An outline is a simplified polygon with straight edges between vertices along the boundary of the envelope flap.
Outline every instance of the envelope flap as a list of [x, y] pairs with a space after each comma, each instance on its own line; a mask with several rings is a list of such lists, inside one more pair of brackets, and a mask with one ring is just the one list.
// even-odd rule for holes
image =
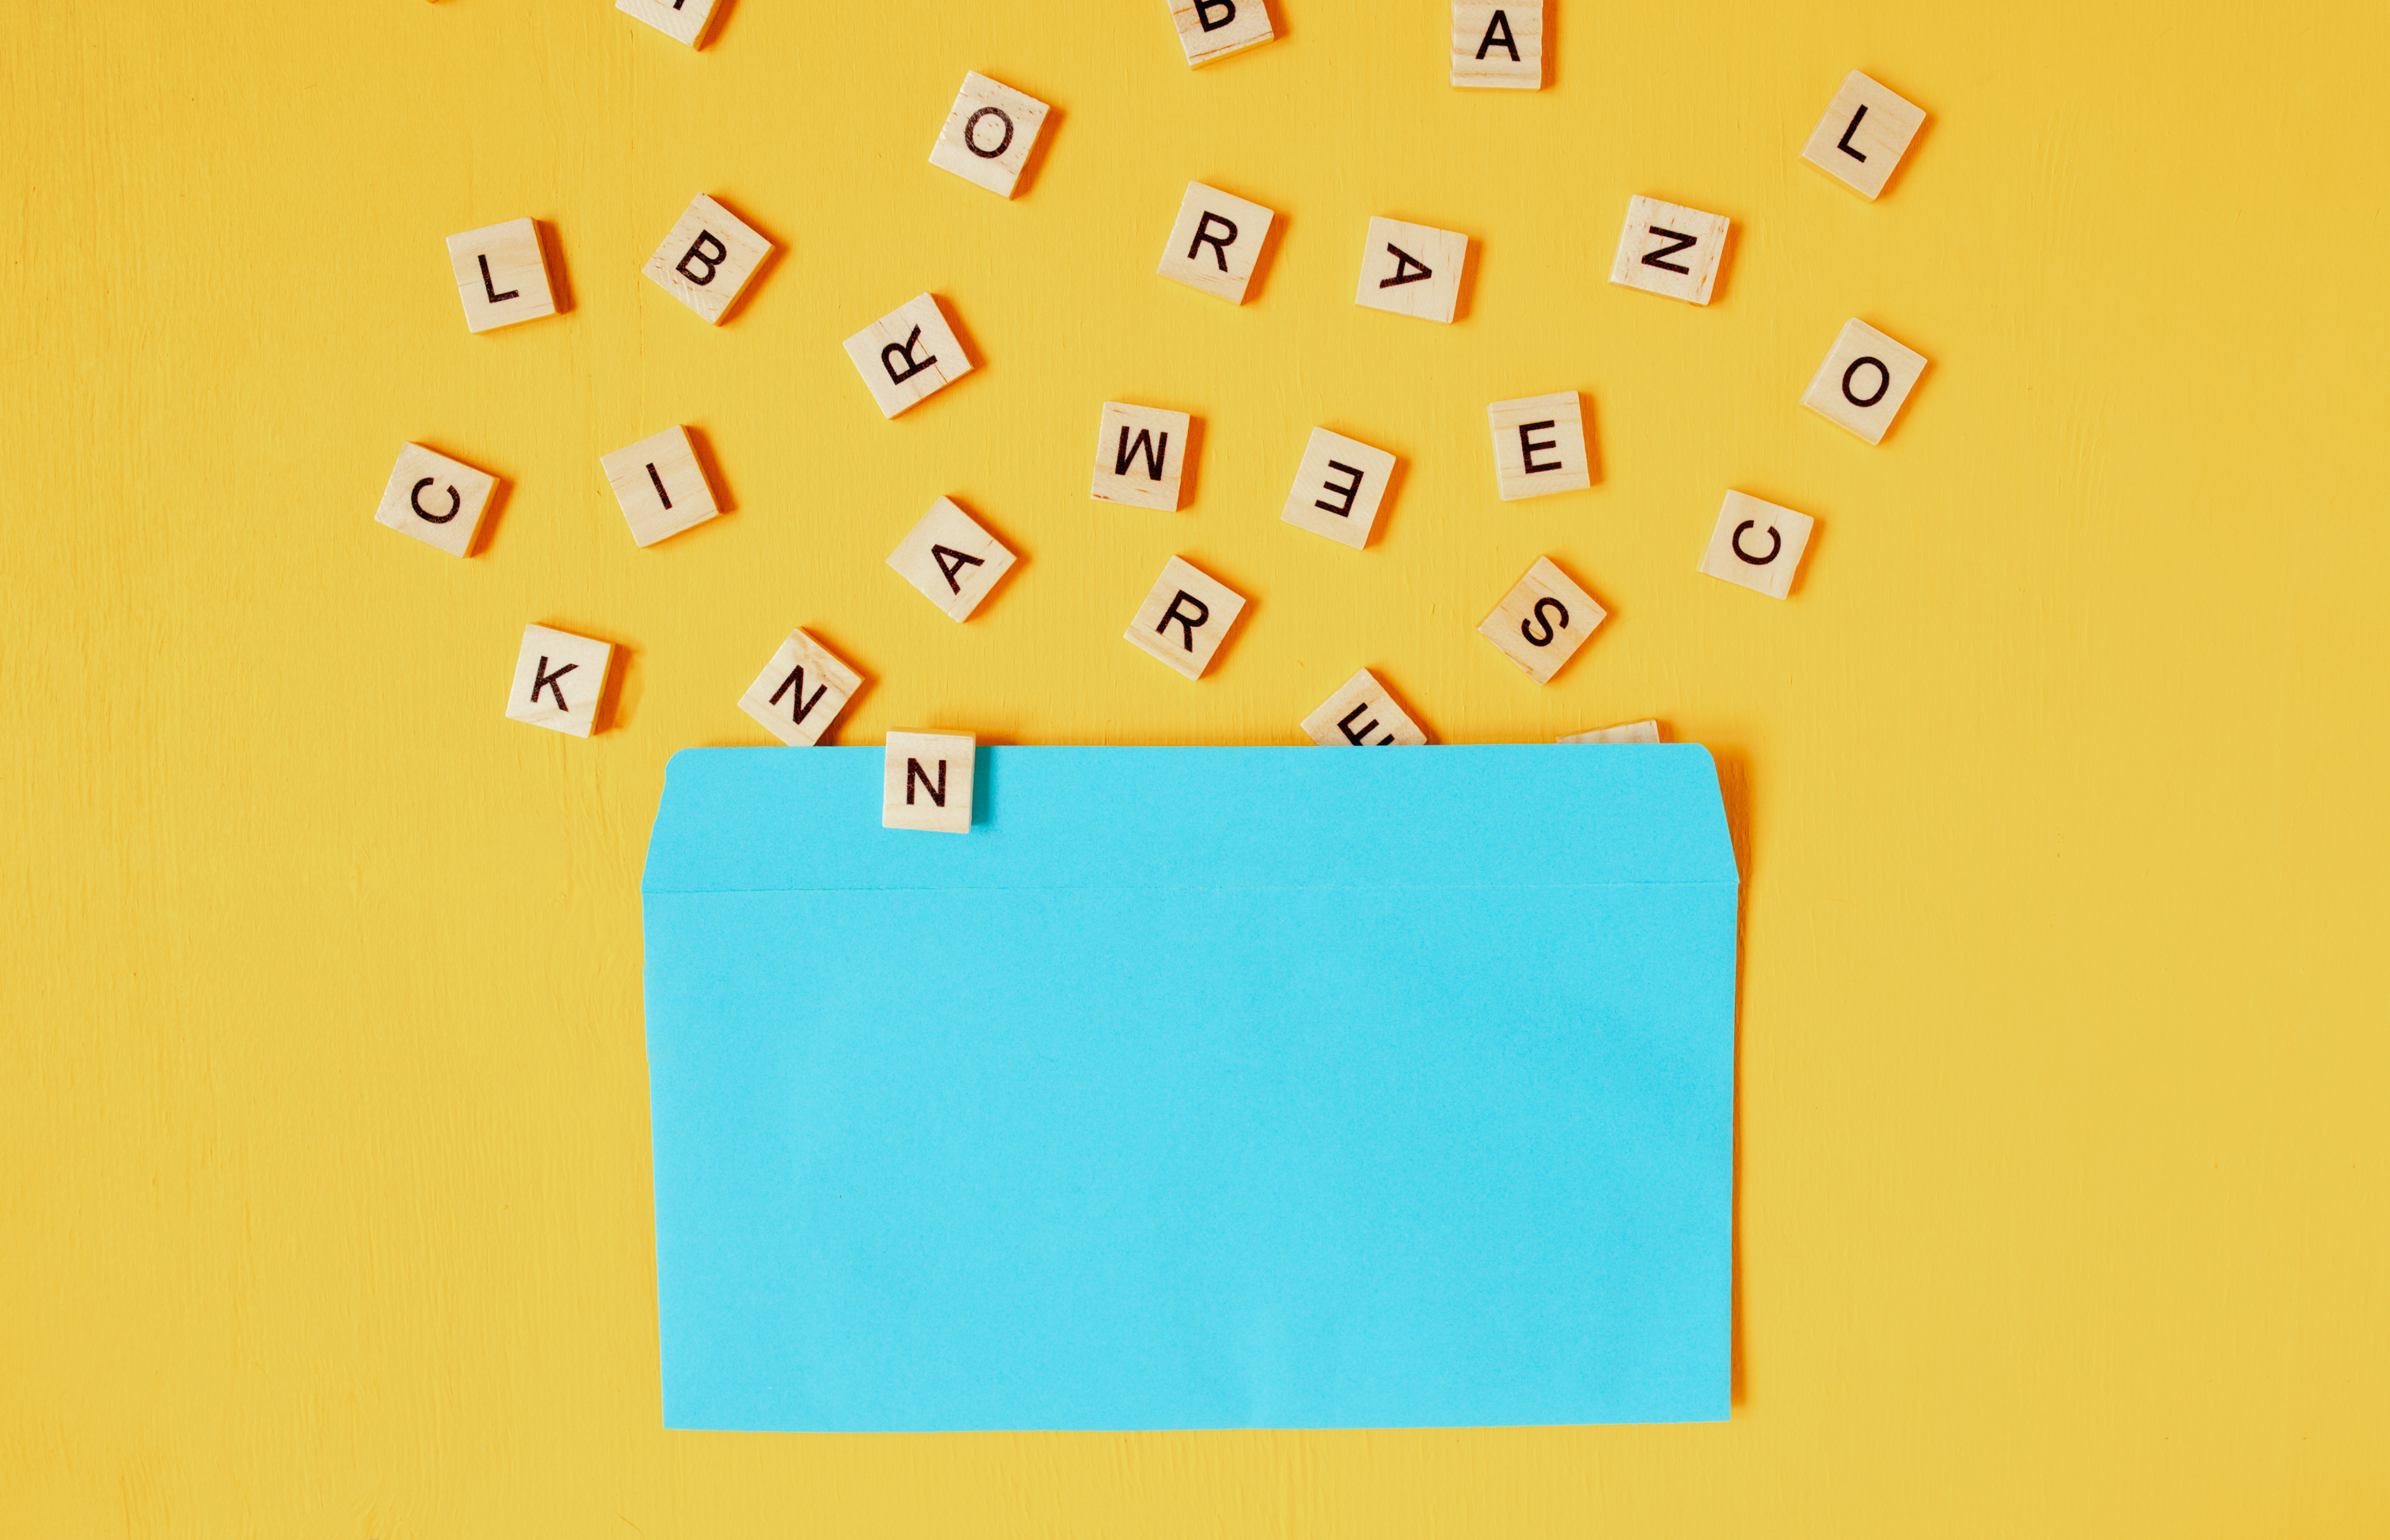
[[815, 890], [1419, 887], [1574, 887], [1627, 883], [1730, 883], [1738, 880], [1713, 760], [1700, 745], [1498, 745], [1347, 752], [1309, 748], [983, 748], [978, 756], [976, 821], [969, 835], [925, 834], [880, 827], [882, 749], [687, 749], [671, 760], [642, 886], [645, 893]]

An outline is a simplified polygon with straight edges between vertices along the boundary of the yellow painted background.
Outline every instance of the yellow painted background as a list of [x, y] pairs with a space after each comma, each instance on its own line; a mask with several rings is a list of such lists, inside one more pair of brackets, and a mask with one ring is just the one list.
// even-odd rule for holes
[[[1540, 95], [1448, 90], [1443, 0], [1283, 0], [1280, 42], [1190, 73], [1157, 0], [839, 6], [739, 0], [695, 53], [590, 0], [91, 2], [18, 6], [0, 61], [0, 1532], [29, 1536], [1266, 1536], [2355, 1534], [2390, 1526], [2384, 1412], [2384, 605], [2381, 6], [1554, 4], [1555, 67]], [[1748, 887], [1740, 1056], [1737, 1396], [1725, 1426], [1390, 1432], [850, 1437], [667, 1434], [659, 1426], [636, 882], [666, 758], [680, 746], [765, 741], [732, 701], [799, 622], [872, 676], [838, 738], [940, 724], [1013, 742], [1276, 742], [1356, 665], [1377, 668], [1445, 741], [1533, 740], [1651, 713], [1719, 754]], [[735, 513], [647, 552], [632, 546], [596, 457], [677, 420], [703, 430]], [[717, 193], [783, 247], [730, 324], [710, 329], [636, 271], [698, 191]], [[1305, 431], [1321, 422], [1389, 447], [1407, 465], [1377, 544], [1359, 556], [1277, 522]], [[527, 213], [551, 229], [570, 313], [477, 339], [464, 330], [442, 237]], [[1870, 70], [1934, 115], [1888, 196], [1872, 205], [1795, 160], [1806, 131], [1848, 68]], [[975, 67], [1056, 104], [1041, 163], [1009, 204], [924, 163], [963, 71]], [[1086, 498], [1097, 405], [1108, 397], [1184, 407], [1203, 419], [1191, 503], [1171, 517]], [[1590, 492], [1505, 506], [1493, 496], [1485, 403], [1573, 387], [1589, 397], [1602, 475]], [[982, 368], [893, 424], [878, 417], [839, 340], [924, 289], [958, 316]], [[520, 626], [536, 619], [624, 647], [611, 729], [584, 743], [501, 719]], [[1353, 306], [1364, 225], [1374, 212], [1459, 228], [1478, 239], [1465, 319], [1448, 329]], [[1602, 282], [1629, 194], [1690, 202], [1737, 222], [1716, 303], [1699, 310]], [[939, 494], [957, 495], [1026, 558], [979, 620], [955, 627], [880, 563]], [[369, 521], [396, 450], [418, 437], [508, 481], [482, 554], [456, 562]], [[1242, 309], [1151, 274], [1189, 177], [1279, 210], [1283, 237]], [[1934, 361], [1892, 438], [1872, 449], [1795, 404], [1839, 325], [1857, 314]], [[1556, 683], [1538, 691], [1472, 631], [1504, 587], [1549, 552], [1615, 612]], [[1138, 597], [1175, 551], [1253, 597], [1224, 665], [1191, 686], [1119, 640]], [[1780, 605], [1691, 571], [1728, 486], [1819, 518], [1800, 590]], [[790, 972], [903, 964], [793, 938]]]

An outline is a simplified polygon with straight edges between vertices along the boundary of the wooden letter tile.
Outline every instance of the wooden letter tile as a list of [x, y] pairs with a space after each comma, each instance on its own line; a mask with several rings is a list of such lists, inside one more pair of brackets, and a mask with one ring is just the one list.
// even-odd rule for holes
[[1168, 0], [1173, 21], [1190, 68], [1198, 67], [1227, 55], [1272, 40], [1273, 32], [1265, 0]]
[[976, 72], [969, 72], [929, 158], [931, 163], [1009, 199], [1035, 144], [1048, 109], [1047, 104]]
[[1181, 558], [1171, 558], [1126, 632], [1124, 637], [1191, 679], [1200, 679], [1219, 650], [1245, 604], [1243, 598]]
[[1802, 158], [1872, 199], [1878, 197], [1926, 118], [1924, 111], [1856, 70], [1849, 73], [1800, 153]]
[[1604, 609], [1547, 558], [1540, 558], [1477, 629], [1540, 686], [1548, 682], [1607, 617]]
[[1467, 235], [1380, 217], [1370, 219], [1356, 302], [1359, 305], [1447, 324], [1453, 319], [1467, 251]]
[[1929, 361], [1885, 334], [1855, 318], [1846, 323], [1801, 399], [1802, 404], [1872, 443], [1880, 443]]
[[791, 632], [739, 701], [739, 706], [789, 747], [815, 746], [840, 715], [862, 683], [860, 675], [801, 628]]
[[1090, 494], [1092, 499], [1174, 512], [1179, 506], [1185, 456], [1191, 418], [1185, 413], [1117, 403], [1105, 403], [1100, 413], [1099, 441]]
[[378, 509], [375, 520], [458, 558], [469, 555], [496, 481], [491, 475], [411, 443], [403, 448]]
[[1281, 520], [1359, 550], [1367, 545], [1396, 463], [1395, 456], [1318, 427], [1312, 431]]
[[974, 367], [945, 321], [935, 297], [925, 292], [845, 341], [845, 347], [884, 417], [890, 418], [968, 372]]
[[1258, 204], [1190, 181], [1158, 271], [1160, 275], [1241, 305], [1274, 214]]
[[505, 712], [509, 719], [583, 738], [590, 737], [602, 699], [612, 651], [610, 644], [534, 624], [527, 624]]
[[478, 333], [557, 313], [534, 222], [526, 217], [450, 237], [446, 243], [469, 332]]
[[770, 243], [709, 196], [700, 193], [685, 212], [644, 269], [645, 274], [709, 323], [717, 324], [772, 248]]
[[1703, 305], [1709, 302], [1730, 224], [1729, 219], [1638, 196], [1631, 199], [1609, 282]]
[[676, 426], [601, 457], [600, 464], [637, 545], [645, 547], [715, 516], [719, 510], [684, 428]]
[[888, 564], [957, 623], [968, 619], [1017, 558], [1013, 554], [950, 499], [941, 497], [887, 559]]
[[1655, 744], [1662, 741], [1658, 721], [1646, 720], [1556, 738], [1557, 743], [1567, 745], [1605, 744]]
[[1539, 89], [1542, 83], [1543, 0], [1508, 0], [1502, 4], [1482, 4], [1455, 0], [1452, 6], [1452, 55], [1450, 83], [1452, 86]]
[[1428, 741], [1423, 730], [1396, 704], [1389, 692], [1367, 669], [1360, 670], [1300, 724], [1304, 732], [1319, 746], [1422, 746]]
[[967, 834], [971, 825], [976, 747], [974, 736], [891, 731], [887, 736], [883, 776], [883, 828]]
[[1814, 524], [1810, 516], [1729, 490], [1698, 571], [1781, 600], [1787, 597]]
[[1582, 408], [1577, 391], [1563, 392], [1495, 403], [1488, 406], [1499, 498], [1507, 501], [1587, 488], [1591, 483], [1591, 462], [1585, 437]]
[[698, 47], [717, 0], [617, 0], [617, 9], [692, 47]]

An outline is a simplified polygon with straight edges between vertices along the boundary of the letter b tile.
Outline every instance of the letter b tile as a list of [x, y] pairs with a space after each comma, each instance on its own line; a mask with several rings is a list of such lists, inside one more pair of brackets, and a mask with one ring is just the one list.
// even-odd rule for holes
[[1265, 0], [1168, 0], [1173, 21], [1190, 68], [1199, 67], [1227, 55], [1271, 40], [1274, 34]]
[[642, 271], [710, 324], [717, 324], [772, 248], [771, 243], [707, 195], [698, 195]]

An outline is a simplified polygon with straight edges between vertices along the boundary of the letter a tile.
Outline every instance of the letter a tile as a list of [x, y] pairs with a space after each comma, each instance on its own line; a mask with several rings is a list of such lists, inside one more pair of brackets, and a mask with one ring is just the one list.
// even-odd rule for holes
[[957, 622], [967, 621], [1016, 559], [1013, 554], [951, 500], [942, 497], [908, 533], [886, 562]]
[[975, 72], [969, 72], [929, 158], [930, 162], [1009, 199], [1033, 150], [1048, 110], [1047, 104]]
[[772, 248], [770, 243], [708, 195], [700, 194], [685, 212], [642, 272], [709, 323], [717, 324]]
[[1709, 302], [1730, 223], [1728, 218], [1638, 196], [1631, 199], [1609, 282], [1705, 306]]
[[1851, 71], [1800, 152], [1802, 158], [1873, 200], [1877, 198], [1924, 122], [1926, 112], [1861, 72]]
[[923, 831], [968, 833], [971, 827], [976, 745], [973, 736], [892, 731], [887, 735], [883, 776], [883, 828]]
[[1779, 599], [1787, 597], [1815, 523], [1810, 516], [1729, 490], [1698, 571]]
[[1301, 723], [1302, 730], [1319, 746], [1423, 746], [1428, 742], [1425, 733], [1394, 701], [1383, 686], [1367, 668], [1359, 671]]
[[1374, 216], [1369, 224], [1356, 302], [1359, 305], [1447, 324], [1454, 316], [1469, 240], [1464, 234]]
[[1186, 450], [1192, 418], [1184, 412], [1108, 402], [1101, 409], [1098, 447], [1090, 494], [1092, 499], [1173, 512], [1179, 507]]
[[738, 705], [785, 744], [799, 748], [816, 745], [840, 715], [862, 683], [860, 675], [801, 628], [792, 631], [739, 700]]
[[974, 366], [947, 325], [935, 298], [925, 292], [846, 340], [844, 346], [885, 417], [891, 418], [968, 372]]
[[1241, 305], [1274, 215], [1263, 206], [1195, 182], [1189, 184], [1158, 271], [1161, 276]]
[[1274, 32], [1265, 0], [1168, 0], [1173, 21], [1190, 68], [1199, 67], [1227, 55], [1271, 40]]
[[505, 712], [508, 719], [582, 738], [590, 737], [602, 699], [613, 648], [610, 644], [538, 625], [527, 624]]
[[1606, 610], [1548, 558], [1540, 558], [1477, 629], [1539, 685], [1547, 684], [1606, 618]]
[[1505, 0], [1500, 5], [1455, 0], [1452, 6], [1452, 52], [1450, 83], [1455, 86], [1537, 90], [1542, 86], [1543, 0]]
[[1125, 633], [1125, 638], [1191, 679], [1200, 679], [1218, 653], [1246, 602], [1242, 597], [1181, 558], [1172, 557]]

